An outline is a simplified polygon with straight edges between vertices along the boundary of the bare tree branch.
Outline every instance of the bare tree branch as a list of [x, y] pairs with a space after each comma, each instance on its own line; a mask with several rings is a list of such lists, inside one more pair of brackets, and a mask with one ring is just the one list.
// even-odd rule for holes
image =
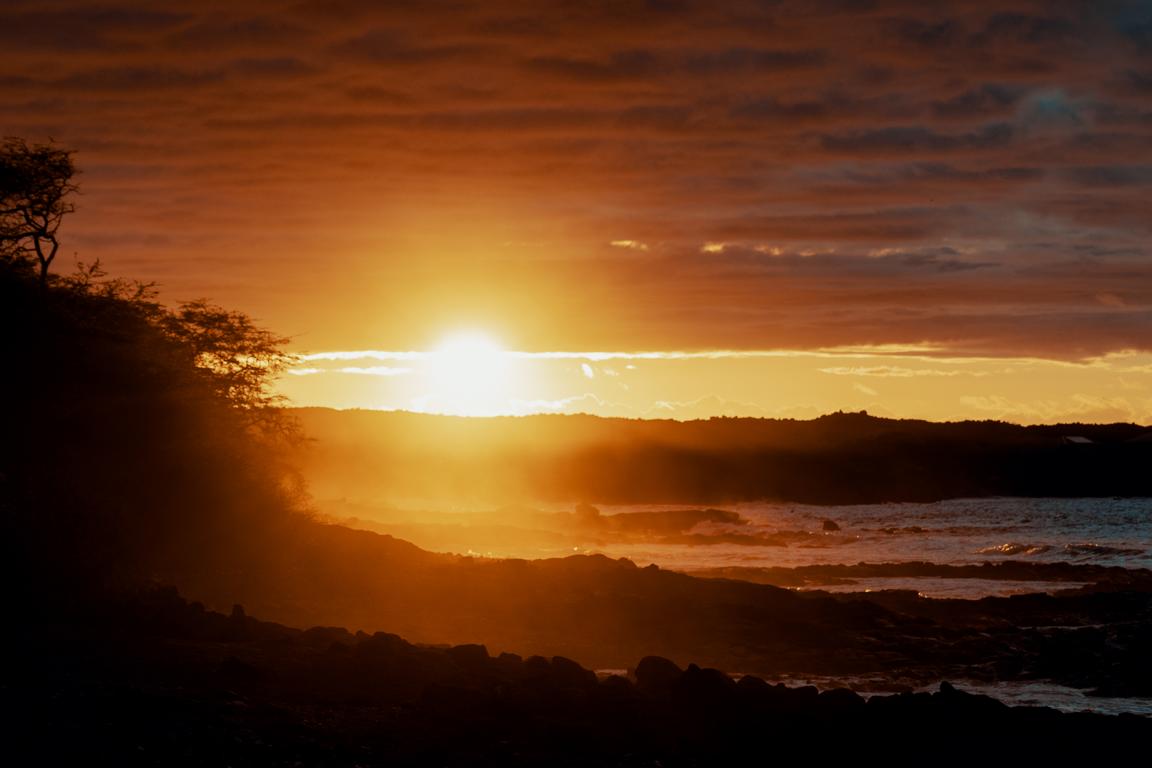
[[47, 144], [29, 144], [22, 139], [9, 138], [0, 143], [0, 259], [19, 260], [33, 253], [38, 263], [41, 288], [47, 287], [50, 267], [59, 249], [58, 230], [65, 216], [75, 210], [68, 197], [79, 190], [72, 180], [76, 172], [72, 160], [72, 152]]

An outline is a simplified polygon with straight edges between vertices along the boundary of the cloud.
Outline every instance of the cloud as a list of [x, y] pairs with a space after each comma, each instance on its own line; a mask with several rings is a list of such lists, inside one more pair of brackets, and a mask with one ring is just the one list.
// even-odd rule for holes
[[976, 370], [969, 371], [959, 370], [948, 370], [917, 368], [911, 368], [896, 366], [863, 366], [841, 367], [829, 367], [817, 369], [822, 373], [833, 375], [842, 376], [895, 377], [899, 378], [924, 377], [986, 376], [989, 372]]
[[753, 417], [767, 415], [765, 409], [752, 403], [732, 401], [716, 395], [708, 395], [688, 401], [658, 401], [640, 414], [644, 418], [659, 418], [683, 420], [705, 419], [719, 417]]
[[687, 72], [697, 75], [728, 75], [751, 74], [758, 72], [775, 73], [821, 67], [829, 60], [827, 51], [816, 49], [780, 49], [772, 50], [748, 47], [739, 47], [720, 50], [692, 53], [685, 58], [683, 67]]
[[235, 60], [228, 65], [228, 71], [236, 75], [269, 78], [292, 78], [317, 72], [314, 66], [297, 58], [289, 56], [254, 58], [243, 58]]
[[539, 399], [531, 400], [513, 399], [509, 400], [505, 413], [509, 415], [523, 415], [539, 413], [591, 414], [610, 417], [614, 416], [635, 417], [635, 410], [627, 405], [605, 400], [591, 392], [557, 399]]
[[371, 359], [376, 360], [410, 360], [431, 357], [433, 353], [429, 352], [375, 350], [355, 350], [353, 351], [332, 351], [304, 353], [298, 357], [303, 361], [347, 361]]
[[123, 67], [99, 68], [77, 72], [57, 80], [56, 85], [63, 88], [102, 91], [120, 91], [133, 93], [158, 90], [183, 91], [220, 81], [225, 77], [223, 71], [190, 71], [173, 67], [155, 67], [125, 66]]
[[979, 119], [1004, 118], [1011, 114], [1026, 91], [1022, 86], [991, 83], [985, 83], [943, 100], [937, 100], [932, 105], [933, 112], [939, 117], [950, 119]]
[[822, 148], [831, 152], [847, 153], [855, 155], [874, 154], [910, 153], [931, 154], [967, 150], [991, 150], [1005, 148], [1012, 143], [1015, 131], [1012, 125], [1005, 123], [992, 123], [970, 132], [955, 134], [942, 133], [922, 126], [896, 126], [823, 135], [820, 139]]
[[468, 47], [457, 45], [438, 45], [415, 42], [415, 38], [392, 29], [373, 29], [335, 44], [331, 50], [339, 56], [377, 65], [421, 65], [459, 58], [468, 53]]
[[553, 76], [574, 81], [601, 84], [608, 82], [695, 77], [705, 78], [778, 73], [822, 67], [828, 59], [827, 53], [819, 49], [768, 49], [750, 46], [705, 49], [690, 49], [674, 51], [633, 48], [612, 51], [600, 57], [534, 56], [523, 62], [527, 68]]
[[[694, 356], [611, 365], [621, 378], [607, 378], [608, 363], [580, 361], [596, 370], [596, 378], [572, 377], [573, 357], [518, 357], [517, 374], [480, 398], [460, 401], [455, 392], [427, 391], [436, 384], [421, 374], [421, 361], [408, 362], [414, 375], [380, 377], [341, 374], [348, 360], [328, 361], [331, 367], [313, 366], [303, 375], [285, 375], [281, 390], [298, 403], [339, 407], [412, 408], [434, 412], [473, 412], [480, 407], [485, 415], [520, 415], [530, 413], [590, 413], [606, 416], [689, 419], [723, 416], [761, 416], [809, 418], [840, 409], [860, 409], [902, 418], [959, 419], [1001, 418], [1031, 424], [1105, 419], [1145, 422], [1152, 418], [1152, 353], [1131, 351], [1105, 355], [1077, 363], [1018, 357], [947, 357], [942, 350], [887, 345], [811, 353], [785, 349], [768, 354], [717, 357]], [[620, 388], [623, 378], [634, 386]]]
[[[972, 350], [931, 343], [847, 345], [812, 348], [677, 350], [559, 351], [534, 351], [506, 350], [499, 353], [509, 359], [530, 362], [557, 362], [580, 361], [582, 374], [589, 378], [585, 366], [595, 374], [593, 363], [624, 361], [624, 370], [639, 370], [634, 362], [805, 360], [815, 362], [845, 359], [887, 361], [895, 358], [905, 361], [954, 365], [986, 363], [999, 360], [1040, 361], [1047, 365], [1074, 367], [1090, 363], [1114, 367], [1117, 360], [1125, 360], [1136, 354], [1137, 347], [1130, 347], [1122, 353], [1088, 356], [1077, 362], [1066, 362], [1036, 357], [1009, 357], [1005, 355], [982, 355]], [[301, 362], [402, 361], [414, 366], [437, 359], [437, 351], [393, 350], [356, 350], [298, 353], [295, 357]], [[914, 377], [984, 376], [987, 372], [936, 368], [913, 368], [886, 363], [866, 366], [824, 366], [818, 371], [830, 375]], [[346, 367], [313, 367], [292, 369], [310, 372], [347, 372]], [[601, 368], [606, 376], [620, 375], [613, 369]], [[411, 366], [390, 369], [407, 372]], [[370, 365], [357, 370], [375, 370]], [[1130, 369], [1116, 368], [1118, 372]]]
[[640, 49], [617, 51], [602, 59], [576, 58], [553, 56], [538, 56], [526, 60], [525, 66], [551, 75], [574, 80], [600, 82], [608, 80], [631, 79], [661, 74], [662, 69], [656, 56], [651, 52]]
[[927, 49], [939, 49], [948, 47], [959, 41], [963, 32], [961, 25], [954, 20], [928, 21], [912, 18], [908, 19], [890, 19], [886, 26], [897, 42]]
[[383, 366], [370, 366], [366, 367], [349, 366], [335, 368], [313, 367], [299, 367], [287, 369], [286, 373], [293, 376], [311, 376], [323, 374], [343, 374], [377, 376], [402, 376], [412, 372], [411, 368]]
[[518, 3], [368, 2], [261, 4], [256, 2], [153, 4], [55, 0], [0, 6], [0, 88], [5, 133], [76, 147], [84, 195], [64, 230], [67, 248], [125, 274], [160, 280], [176, 296], [208, 296], [251, 312], [318, 349], [411, 348], [448, 314], [498, 315], [539, 350], [704, 350], [928, 343], [972, 355], [1037, 355], [1066, 359], [1152, 345], [1148, 189], [1151, 127], [1148, 16], [1134, 3], [959, 2], [947, 4], [812, 1]]
[[192, 49], [202, 51], [237, 50], [258, 50], [267, 49], [288, 50], [305, 46], [314, 35], [303, 26], [275, 19], [255, 15], [242, 18], [203, 18], [181, 29], [170, 37], [168, 43], [179, 49]]
[[983, 33], [989, 37], [1004, 39], [1017, 44], [1065, 44], [1074, 37], [1076, 27], [1071, 19], [1055, 16], [1041, 16], [1021, 13], [1006, 12], [994, 14], [987, 21]]
[[406, 368], [383, 366], [372, 366], [370, 367], [343, 367], [338, 369], [334, 372], [345, 374], [380, 376], [397, 376], [409, 374], [412, 369]]
[[13, 13], [4, 14], [0, 29], [0, 45], [10, 51], [33, 51], [50, 50], [67, 56], [77, 52], [112, 51], [134, 43], [141, 44], [150, 37], [174, 28], [190, 18], [188, 14], [152, 8], [136, 8], [105, 6], [101, 7], [68, 4], [54, 9], [21, 11], [17, 7]]
[[[727, 359], [791, 356], [812, 353], [784, 350], [713, 350], [679, 351], [673, 350], [645, 351], [525, 351], [510, 350], [498, 353], [513, 359], [542, 360], [578, 360], [592, 362], [599, 362], [611, 360], [675, 360], [698, 359]], [[325, 361], [388, 360], [414, 361], [434, 359], [438, 353], [434, 351], [396, 350], [351, 350], [301, 353], [298, 357], [304, 362]]]
[[1152, 165], [1118, 165], [1081, 167], [1071, 168], [1066, 171], [1067, 176], [1072, 183], [1087, 187], [1129, 187], [1152, 186]]
[[1096, 301], [1105, 306], [1120, 308], [1127, 307], [1128, 303], [1121, 295], [1109, 292], [1102, 292], [1094, 295]]
[[1107, 423], [1124, 422], [1147, 423], [1152, 414], [1152, 401], [1143, 402], [1123, 397], [1104, 397], [1087, 393], [1077, 393], [1067, 397], [1030, 400], [1020, 400], [998, 395], [984, 396], [966, 396], [961, 398], [962, 404], [979, 412], [984, 412], [997, 419], [1021, 423], [1088, 422]]

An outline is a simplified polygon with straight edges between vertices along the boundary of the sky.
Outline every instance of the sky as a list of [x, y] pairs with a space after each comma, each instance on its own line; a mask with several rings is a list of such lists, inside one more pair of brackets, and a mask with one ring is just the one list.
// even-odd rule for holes
[[[630, 416], [813, 415], [841, 408], [938, 419], [999, 418], [1022, 421], [1152, 419], [1152, 1], [898, 2], [851, 0], [489, 2], [5, 0], [0, 6], [0, 133], [74, 148], [82, 195], [62, 231], [61, 269], [98, 259], [114, 274], [157, 281], [168, 301], [205, 297], [255, 316], [306, 356], [280, 387], [299, 404], [489, 413], [581, 410]], [[470, 349], [451, 346], [461, 332], [486, 340]], [[455, 380], [472, 378], [484, 397]]]

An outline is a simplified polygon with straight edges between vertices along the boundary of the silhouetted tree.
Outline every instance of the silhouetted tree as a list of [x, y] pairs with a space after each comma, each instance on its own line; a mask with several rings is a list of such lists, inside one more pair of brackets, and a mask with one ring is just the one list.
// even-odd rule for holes
[[[201, 584], [226, 583], [267, 555], [267, 542], [290, 535], [307, 506], [288, 446], [301, 434], [272, 391], [272, 383], [293, 358], [282, 350], [287, 340], [260, 327], [248, 316], [198, 300], [173, 307], [160, 302], [153, 284], [108, 277], [97, 262], [68, 275], [48, 274], [59, 247], [56, 231], [71, 205], [73, 167], [70, 152], [9, 138], [0, 144], [0, 358], [13, 367], [13, 375], [0, 376], [0, 542], [0, 569], [22, 574], [34, 570], [61, 590], [113, 587], [155, 578]], [[21, 587], [15, 578], [0, 578], [0, 599], [6, 584]]]
[[8, 261], [37, 263], [41, 290], [47, 285], [49, 269], [59, 250], [58, 230], [64, 217], [75, 209], [67, 198], [78, 189], [72, 180], [75, 173], [71, 151], [61, 149], [50, 144], [29, 144], [21, 138], [6, 138], [0, 146], [0, 256]]
[[263, 432], [294, 433], [291, 420], [284, 419], [280, 408], [283, 398], [268, 391], [270, 383], [287, 368], [293, 358], [282, 349], [289, 340], [257, 326], [248, 315], [212, 305], [202, 299], [184, 303], [176, 310], [164, 313], [159, 323], [162, 329], [191, 359], [191, 363], [214, 394], [242, 414], [248, 425]]
[[107, 278], [98, 265], [84, 266], [73, 275], [53, 276], [44, 291], [28, 262], [0, 261], [0, 358], [19, 367], [0, 379], [0, 402], [7, 404], [0, 425], [0, 568], [47, 568], [60, 588], [124, 584], [155, 577], [212, 580], [245, 568], [262, 544], [290, 525], [307, 505], [286, 441], [300, 434], [270, 389], [275, 376], [292, 359], [279, 347], [285, 340], [259, 327], [247, 316], [199, 301], [172, 308], [162, 305], [150, 284]]

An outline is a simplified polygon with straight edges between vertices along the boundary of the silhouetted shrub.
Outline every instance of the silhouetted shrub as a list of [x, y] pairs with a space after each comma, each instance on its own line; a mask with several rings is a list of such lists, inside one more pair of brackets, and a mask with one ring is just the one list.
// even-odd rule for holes
[[106, 278], [97, 265], [66, 278], [53, 278], [43, 290], [36, 273], [17, 262], [0, 263], [0, 356], [7, 371], [1, 383], [4, 440], [0, 443], [0, 502], [6, 563], [16, 578], [5, 581], [17, 588], [29, 577], [69, 588], [108, 587], [151, 579], [167, 581], [191, 572], [241, 578], [247, 552], [258, 543], [263, 547], [302, 505], [282, 448], [295, 432], [269, 393], [268, 384], [290, 359], [280, 350], [284, 340], [256, 327], [248, 317], [197, 301], [170, 310], [159, 302], [151, 285]]

